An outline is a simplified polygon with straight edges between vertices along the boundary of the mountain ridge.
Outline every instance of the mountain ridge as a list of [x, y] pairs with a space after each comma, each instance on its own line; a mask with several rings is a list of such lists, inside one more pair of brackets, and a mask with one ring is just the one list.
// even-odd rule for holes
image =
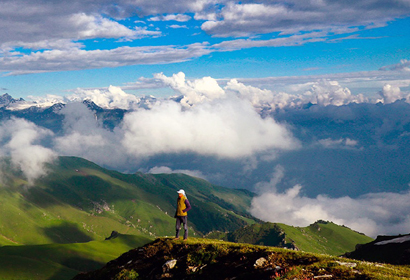
[[258, 222], [247, 211], [252, 198], [249, 193], [212, 185], [207, 181], [182, 174], [123, 174], [119, 172], [105, 169], [89, 161], [75, 157], [59, 157], [57, 163], [47, 165], [49, 173], [31, 186], [17, 173], [9, 173], [8, 178], [4, 178], [0, 192], [1, 208], [4, 214], [0, 216], [0, 244], [33, 244], [85, 242], [108, 236], [113, 230], [126, 234], [142, 234], [148, 236], [163, 236], [175, 234], [175, 221], [174, 216], [176, 200], [176, 191], [180, 188], [185, 188], [193, 208], [189, 220], [191, 235], [202, 235], [214, 230], [233, 230], [250, 223]]
[[373, 239], [361, 233], [359, 233], [344, 226], [337, 225], [332, 222], [320, 220], [308, 226], [304, 227], [296, 227], [280, 223], [271, 223], [267, 222], [250, 225], [228, 233], [214, 232], [207, 235], [206, 238], [213, 238], [231, 242], [270, 246], [299, 250], [308, 252], [335, 255], [341, 255], [354, 249], [358, 244], [364, 244], [373, 241]]

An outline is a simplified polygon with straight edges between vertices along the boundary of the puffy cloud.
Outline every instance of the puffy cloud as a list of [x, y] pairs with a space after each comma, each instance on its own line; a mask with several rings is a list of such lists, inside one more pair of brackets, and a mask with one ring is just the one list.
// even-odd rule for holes
[[386, 84], [383, 88], [380, 94], [383, 99], [383, 103], [388, 104], [388, 103], [392, 103], [398, 100], [405, 99], [408, 103], [410, 100], [410, 93], [402, 92], [401, 91], [399, 87], [390, 85], [391, 84]]
[[126, 153], [118, 143], [120, 143], [121, 134], [104, 128], [101, 122], [97, 119], [95, 114], [82, 103], [69, 103], [60, 112], [64, 117], [63, 128], [62, 135], [54, 138], [53, 149], [57, 151], [59, 155], [79, 156], [103, 165], [112, 166], [123, 166], [128, 160]]
[[257, 108], [271, 109], [300, 106], [309, 103], [325, 106], [332, 105], [339, 106], [351, 103], [362, 103], [368, 101], [362, 94], [352, 95], [349, 89], [341, 87], [337, 81], [332, 81], [324, 79], [310, 83], [310, 89], [300, 94], [290, 94], [283, 92], [276, 92], [243, 84], [234, 79], [228, 82], [225, 88], [228, 91], [232, 91], [238, 93], [243, 98], [250, 100], [253, 105]]
[[169, 15], [152, 17], [147, 20], [152, 21], [170, 21], [185, 22], [190, 20], [191, 18], [191, 17], [185, 14], [167, 14]]
[[70, 17], [67, 23], [75, 30], [78, 30], [76, 35], [78, 39], [95, 38], [112, 38], [129, 37], [133, 37], [136, 35], [134, 31], [122, 25], [117, 22], [101, 17], [103, 16], [88, 15], [84, 13], [78, 13], [70, 16]]
[[124, 138], [122, 142], [129, 152], [137, 156], [149, 156], [161, 153], [176, 153], [191, 152], [206, 155], [231, 158], [245, 157], [257, 153], [272, 149], [292, 149], [298, 146], [297, 142], [285, 127], [276, 123], [272, 118], [262, 119], [248, 102], [235, 98], [223, 99], [213, 102], [200, 104], [185, 110], [180, 104], [173, 102], [165, 102], [154, 107], [150, 110], [141, 110], [127, 114], [124, 118], [122, 129], [124, 130]]
[[13, 166], [22, 172], [30, 184], [36, 179], [46, 174], [47, 172], [45, 164], [54, 161], [58, 155], [50, 149], [45, 147], [41, 144], [41, 140], [52, 136], [52, 132], [46, 129], [38, 127], [32, 123], [22, 119], [11, 119], [0, 124], [0, 141], [4, 144], [0, 150], [0, 154], [11, 158], [11, 162]]
[[360, 94], [355, 96], [351, 94], [350, 90], [347, 88], [342, 88], [337, 81], [322, 80], [312, 86], [311, 90], [305, 93], [305, 97], [310, 98], [310, 102], [320, 105], [324, 106], [331, 105], [339, 106], [344, 105], [351, 103], [362, 103], [366, 100], [364, 96]]
[[[168, 77], [158, 73], [157, 78], [183, 95], [181, 103], [165, 99], [152, 104], [145, 110], [136, 96], [127, 94], [117, 87], [111, 87], [107, 90], [84, 90], [67, 97], [70, 101], [60, 112], [65, 116], [61, 135], [54, 138], [54, 149], [63, 155], [73, 155], [83, 157], [93, 161], [111, 166], [119, 165], [124, 166], [126, 162], [136, 162], [146, 158], [162, 154], [193, 153], [200, 155], [222, 158], [232, 158], [251, 157], [256, 154], [265, 153], [271, 154], [278, 150], [287, 150], [297, 148], [299, 144], [292, 136], [286, 127], [277, 123], [270, 117], [262, 118], [248, 101], [231, 95], [227, 95], [214, 79], [207, 77], [187, 82], [183, 73]], [[100, 106], [109, 108], [133, 106], [134, 111], [126, 113], [121, 124], [113, 130], [107, 130], [97, 118], [95, 114], [79, 102], [84, 99], [90, 99]], [[255, 160], [251, 166], [256, 166]], [[188, 104], [196, 106], [185, 106]]]
[[210, 77], [205, 77], [200, 79], [196, 79], [192, 81], [186, 80], [184, 72], [180, 72], [170, 77], [168, 77], [161, 73], [153, 75], [155, 78], [161, 81], [166, 85], [183, 95], [183, 99], [181, 100], [181, 104], [189, 106], [195, 104], [213, 100], [215, 99], [222, 98], [225, 94], [224, 90], [220, 87], [216, 80]]
[[226, 90], [238, 93], [240, 97], [246, 99], [250, 101], [254, 107], [259, 108], [271, 108], [273, 109], [278, 108], [282, 108], [295, 105], [299, 99], [296, 95], [292, 95], [282, 92], [278, 93], [270, 91], [271, 90], [262, 89], [241, 83], [240, 83], [235, 79], [231, 79], [227, 84], [225, 88]]
[[112, 109], [118, 108], [127, 110], [131, 109], [139, 103], [142, 100], [134, 95], [125, 93], [120, 87], [113, 86], [109, 86], [106, 90], [97, 89], [91, 90], [79, 89], [73, 94], [66, 97], [70, 102], [76, 101], [81, 102], [84, 100], [90, 100], [99, 106], [103, 108]]
[[354, 198], [347, 196], [336, 198], [332, 198], [325, 195], [319, 195], [315, 198], [311, 198], [303, 194], [301, 185], [296, 185], [282, 193], [272, 190], [268, 192], [262, 193], [252, 201], [251, 213], [256, 217], [265, 221], [284, 223], [296, 226], [306, 226], [318, 220], [325, 220], [332, 221], [340, 225], [344, 225], [373, 237], [380, 234], [389, 234], [408, 233], [410, 230], [410, 216], [409, 212], [410, 208], [408, 201], [410, 198], [410, 191], [403, 193], [371, 193]]

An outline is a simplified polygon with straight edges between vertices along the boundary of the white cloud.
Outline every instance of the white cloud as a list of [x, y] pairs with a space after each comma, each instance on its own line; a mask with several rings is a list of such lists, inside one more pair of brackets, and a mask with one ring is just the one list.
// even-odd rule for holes
[[318, 141], [319, 144], [326, 148], [335, 148], [352, 147], [357, 146], [358, 142], [358, 141], [350, 139], [351, 138], [341, 139], [337, 139], [325, 138], [327, 139], [322, 139]]
[[182, 173], [191, 176], [199, 178], [206, 179], [206, 177], [201, 171], [197, 170], [189, 170], [183, 169], [173, 170], [170, 168], [166, 166], [156, 166], [152, 168], [146, 173], [157, 174], [163, 174]]
[[169, 21], [186, 22], [188, 21], [192, 18], [188, 15], [184, 14], [167, 14], [169, 15], [152, 17], [147, 20], [152, 21]]
[[66, 97], [70, 102], [75, 102], [73, 101], [81, 102], [84, 100], [90, 100], [99, 106], [103, 108], [112, 109], [118, 108], [128, 110], [136, 106], [142, 100], [134, 95], [125, 93], [120, 87], [113, 86], [109, 86], [107, 90], [97, 89], [92, 90], [80, 89], [76, 90], [76, 92]]
[[381, 70], [393, 70], [393, 71], [397, 70], [406, 72], [410, 71], [410, 60], [404, 59], [403, 58], [398, 64], [381, 67], [380, 71]]
[[310, 198], [301, 193], [302, 189], [301, 185], [296, 185], [283, 193], [279, 193], [273, 189], [253, 199], [252, 204], [251, 213], [256, 217], [265, 221], [284, 223], [296, 226], [306, 226], [318, 220], [325, 220], [332, 221], [340, 225], [344, 225], [373, 237], [380, 234], [389, 234], [408, 233], [410, 230], [410, 216], [409, 212], [410, 208], [408, 201], [410, 198], [410, 192], [400, 193], [371, 193], [355, 198], [347, 196], [336, 198], [332, 198], [325, 195], [319, 195], [314, 198]]
[[240, 83], [235, 79], [231, 79], [227, 84], [225, 88], [227, 92], [228, 91], [238, 93], [240, 97], [249, 100], [255, 108], [261, 109], [262, 108], [272, 108], [270, 109], [283, 108], [289, 106], [295, 105], [295, 104], [299, 98], [295, 95], [290, 95], [286, 93], [281, 92], [279, 93], [264, 89], [262, 89], [241, 83]]
[[352, 95], [349, 89], [341, 87], [337, 81], [326, 80], [324, 79], [314, 82], [309, 83], [310, 89], [300, 94], [290, 94], [283, 92], [276, 92], [247, 85], [239, 82], [235, 79], [228, 81], [225, 88], [227, 91], [236, 92], [243, 98], [248, 100], [252, 103], [254, 107], [261, 109], [282, 109], [286, 107], [294, 107], [309, 103], [325, 106], [332, 105], [339, 106], [351, 103], [361, 103], [369, 101], [361, 94]]
[[[318, 5], [316, 1], [294, 1], [290, 0], [281, 3], [268, 1], [261, 1], [257, 3], [239, 3], [229, 2], [220, 9], [210, 12], [209, 15], [200, 12], [196, 18], [209, 20], [203, 23], [201, 28], [205, 31], [215, 36], [222, 37], [237, 37], [276, 32], [280, 32], [283, 34], [296, 34], [301, 31], [324, 30], [333, 33], [349, 33], [354, 32], [357, 28], [349, 28], [360, 26], [367, 28], [373, 28], [376, 26], [382, 26], [388, 21], [401, 16], [405, 16], [405, 10], [409, 10], [409, 3], [404, 1], [396, 2], [393, 4], [382, 1], [376, 5], [370, 1], [361, 1], [360, 3], [334, 2], [326, 2], [326, 5]], [[389, 4], [389, 9], [384, 8]]]
[[261, 47], [269, 47], [292, 46], [298, 46], [314, 42], [326, 41], [326, 39], [330, 34], [326, 32], [308, 32], [304, 34], [297, 34], [289, 36], [283, 36], [271, 39], [266, 40], [248, 39], [242, 39], [228, 40], [214, 45], [213, 47], [218, 49], [221, 51], [230, 51], [250, 48]]
[[210, 53], [209, 47], [206, 43], [202, 44], [194, 44], [180, 47], [176, 46], [161, 46], [139, 47], [120, 47], [115, 49], [105, 50], [85, 50], [81, 49], [57, 50], [50, 50], [34, 52], [29, 54], [11, 53], [5, 57], [0, 57], [0, 71], [9, 72], [9, 75], [57, 71], [64, 71], [110, 67], [115, 67], [140, 64], [162, 64], [186, 61]]
[[278, 124], [271, 118], [262, 119], [249, 103], [235, 98], [218, 100], [214, 102], [198, 104], [188, 109], [184, 109], [180, 104], [173, 102], [164, 102], [154, 107], [150, 110], [141, 110], [127, 114], [124, 118], [123, 129], [125, 134], [122, 143], [129, 152], [137, 156], [151, 156], [155, 154], [189, 152], [226, 158], [234, 158], [252, 156], [250, 155], [272, 149], [292, 149], [298, 146], [297, 142], [285, 127]]
[[274, 170], [269, 181], [270, 182], [258, 182], [254, 187], [254, 191], [259, 194], [265, 193], [271, 191], [272, 189], [276, 189], [276, 186], [281, 182], [285, 175], [285, 170], [282, 165], [277, 165]]
[[181, 104], [189, 106], [190, 105], [214, 100], [215, 99], [222, 98], [225, 94], [224, 90], [220, 87], [216, 80], [210, 77], [205, 77], [200, 79], [196, 79], [192, 81], [186, 80], [184, 72], [180, 72], [170, 77], [168, 77], [161, 73], [153, 75], [155, 76], [153, 77], [161, 81], [166, 85], [170, 87], [184, 96], [182, 100], [181, 99]]
[[365, 97], [361, 94], [357, 95], [352, 95], [348, 88], [342, 88], [337, 81], [322, 80], [312, 86], [311, 90], [305, 93], [305, 97], [311, 98], [312, 103], [324, 106], [331, 105], [339, 106], [344, 105], [351, 103], [362, 103], [366, 101]]
[[392, 103], [398, 100], [404, 99], [408, 102], [410, 102], [410, 93], [402, 92], [401, 91], [399, 87], [390, 85], [391, 84], [386, 84], [383, 88], [380, 94], [383, 100], [383, 103], [388, 104], [388, 103]]
[[69, 103], [59, 112], [64, 115], [63, 130], [62, 135], [54, 138], [53, 148], [60, 155], [77, 156], [85, 158], [103, 165], [112, 166], [121, 166], [129, 160], [125, 152], [119, 144], [121, 140], [121, 132], [113, 131], [103, 128], [102, 123], [97, 119], [95, 114], [91, 111], [82, 103]]
[[[272, 154], [276, 151], [298, 148], [298, 141], [293, 138], [287, 128], [277, 123], [270, 117], [262, 118], [247, 100], [243, 100], [232, 95], [226, 96], [224, 91], [213, 78], [207, 77], [201, 79], [186, 81], [184, 73], [180, 73], [168, 78], [162, 74], [158, 74], [157, 78], [183, 95], [182, 103], [168, 100], [157, 100], [145, 109], [141, 109], [140, 99], [133, 95], [127, 94], [117, 87], [111, 87], [106, 90], [80, 90], [66, 98], [69, 102], [61, 112], [65, 117], [61, 136], [54, 138], [54, 149], [63, 155], [73, 155], [83, 157], [101, 164], [115, 165], [116, 163], [122, 166], [129, 161], [138, 161], [145, 158], [161, 154], [190, 153], [221, 158], [247, 158], [259, 153]], [[122, 123], [112, 131], [105, 129], [94, 113], [86, 108], [83, 104], [70, 102], [80, 102], [85, 99], [90, 99], [100, 106], [107, 108], [135, 108], [125, 115]], [[258, 162], [250, 161], [254, 167]]]
[[74, 39], [98, 38], [110, 38], [131, 37], [135, 36], [135, 31], [132, 30], [122, 25], [117, 22], [101, 17], [103, 16], [88, 15], [84, 13], [78, 13], [70, 16], [70, 17], [67, 23], [69, 26], [73, 27], [74, 30], [78, 30], [77, 36], [78, 37]]
[[[349, 34], [369, 28], [379, 27], [397, 18], [405, 16], [410, 7], [407, 1], [395, 1], [391, 3], [386, 0], [380, 1], [375, 4], [371, 0], [359, 1], [361, 3], [335, 2], [318, 5], [316, 1], [298, 1], [290, 0], [283, 2], [260, 1], [256, 3], [206, 0], [169, 2], [163, 0], [155, 1], [142, 0], [136, 3], [125, 0], [118, 1], [114, 4], [109, 1], [51, 1], [4, 0], [0, 5], [0, 32], [1, 44], [0, 71], [9, 72], [14, 75], [22, 74], [122, 66], [127, 65], [171, 63], [184, 61], [217, 51], [229, 51], [247, 48], [270, 46], [294, 46], [313, 42], [338, 40], [337, 34]], [[148, 27], [128, 26], [127, 20], [135, 16], [152, 22], [163, 21], [189, 22], [198, 26], [202, 23], [202, 29], [212, 35], [221, 37], [242, 36], [247, 38], [226, 41], [210, 46], [203, 42], [180, 46], [120, 47], [114, 45], [104, 50], [88, 49], [88, 39], [114, 39], [118, 42], [132, 41], [139, 38], [164, 36], [158, 29], [149, 30]], [[392, 66], [388, 69], [408, 71], [408, 60], [404, 60], [398, 65]], [[254, 36], [263, 33], [275, 34], [273, 38], [268, 40], [256, 40]], [[186, 28], [184, 25], [169, 25], [170, 28]], [[346, 36], [342, 39], [357, 39], [357, 36]]]
[[170, 25], [166, 27], [169, 27], [167, 28], [178, 29], [187, 29], [189, 28], [185, 25]]
[[52, 136], [52, 132], [46, 129], [38, 127], [32, 123], [22, 119], [11, 119], [0, 124], [0, 141], [4, 143], [4, 144], [0, 150], [0, 155], [11, 157], [11, 162], [15, 168], [22, 171], [23, 174], [27, 179], [30, 184], [36, 179], [46, 174], [47, 170], [44, 164], [53, 162], [58, 155], [50, 149], [43, 146], [39, 143], [42, 139]]

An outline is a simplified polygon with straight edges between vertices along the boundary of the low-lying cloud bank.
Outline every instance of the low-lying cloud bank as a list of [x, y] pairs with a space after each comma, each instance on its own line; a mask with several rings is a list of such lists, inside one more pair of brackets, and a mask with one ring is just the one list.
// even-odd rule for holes
[[12, 166], [21, 171], [27, 179], [30, 185], [34, 180], [46, 174], [48, 170], [44, 167], [46, 163], [51, 162], [57, 158], [57, 153], [51, 149], [42, 145], [41, 141], [45, 139], [54, 136], [52, 132], [46, 129], [39, 127], [34, 124], [23, 119], [11, 119], [0, 124], [0, 141], [1, 145], [0, 152], [0, 157], [9, 157], [11, 160]]
[[[45, 97], [29, 96], [29, 101], [19, 101], [9, 105], [10, 109], [22, 109], [31, 106], [49, 106], [56, 103], [65, 103], [80, 102], [84, 100], [89, 100], [106, 109], [113, 109], [136, 110], [140, 108], [151, 108], [164, 101], [178, 98], [180, 104], [186, 107], [209, 103], [216, 100], [231, 99], [233, 95], [241, 100], [250, 102], [253, 107], [259, 111], [271, 111], [289, 108], [299, 108], [309, 103], [321, 106], [326, 106], [330, 105], [341, 106], [353, 103], [389, 104], [399, 100], [403, 100], [410, 104], [410, 84], [409, 71], [401, 68], [391, 66], [394, 70], [383, 70], [335, 75], [330, 77], [325, 76], [311, 77], [278, 77], [238, 80], [240, 79], [220, 80], [208, 77], [189, 79], [181, 72], [168, 76], [161, 73], [154, 74], [153, 78], [141, 78], [136, 82], [122, 87], [112, 86], [100, 89], [78, 89], [65, 97], [50, 95]], [[155, 91], [160, 88], [171, 90], [176, 95], [170, 98], [162, 98], [138, 96], [123, 91], [130, 90], [151, 89]], [[354, 88], [359, 93], [353, 94], [350, 87]], [[363, 93], [367, 88], [371, 88], [372, 92]]]
[[202, 155], [210, 155], [225, 158], [236, 158], [250, 156], [271, 149], [278, 149], [283, 150], [296, 148], [298, 143], [284, 126], [278, 124], [271, 118], [262, 119], [255, 111], [249, 103], [234, 98], [203, 104], [187, 109], [175, 102], [165, 102], [149, 110], [141, 110], [127, 114], [124, 118], [122, 129], [124, 135], [122, 143], [126, 150], [137, 157], [144, 156], [150, 156], [163, 153], [172, 153], [191, 152]]
[[406, 233], [410, 232], [410, 206], [408, 202], [410, 198], [410, 191], [403, 193], [388, 193], [384, 192], [378, 193], [371, 193], [354, 198], [347, 196], [337, 198], [333, 198], [326, 195], [319, 195], [315, 198], [311, 198], [302, 193], [302, 185], [296, 185], [282, 194], [274, 190], [262, 193], [252, 201], [251, 214], [260, 219], [271, 222], [290, 224], [296, 226], [306, 226], [318, 220], [328, 220], [338, 224], [343, 225], [372, 237], [382, 234], [389, 234]]

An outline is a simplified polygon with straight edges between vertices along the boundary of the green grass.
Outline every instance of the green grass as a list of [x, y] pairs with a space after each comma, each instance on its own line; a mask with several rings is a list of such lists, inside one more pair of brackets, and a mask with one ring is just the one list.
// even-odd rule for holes
[[357, 244], [364, 244], [373, 241], [372, 238], [356, 232], [346, 227], [337, 225], [331, 222], [319, 221], [307, 227], [296, 227], [278, 223], [271, 223], [253, 224], [229, 233], [218, 232], [214, 232], [206, 236], [209, 238], [220, 239], [234, 242], [290, 248], [295, 248], [302, 251], [327, 254], [332, 255], [340, 255], [354, 250]]
[[373, 241], [373, 239], [365, 235], [357, 233], [346, 227], [337, 225], [330, 222], [325, 222], [317, 222], [307, 227], [294, 227], [283, 224], [279, 224], [277, 225], [286, 232], [286, 237], [289, 242], [294, 242], [300, 250], [304, 251], [334, 255], [341, 255], [347, 252], [354, 250], [357, 244], [364, 244]]
[[204, 180], [181, 174], [124, 174], [102, 168], [91, 162], [75, 157], [60, 157], [56, 163], [48, 166], [48, 175], [36, 181], [33, 185], [29, 185], [18, 172], [10, 172], [0, 185], [0, 245], [8, 245], [17, 244], [24, 245], [85, 242], [105, 238], [114, 230], [124, 234], [141, 234], [149, 237], [173, 235], [175, 222], [174, 215], [178, 188], [185, 188], [193, 208], [189, 214], [190, 235], [201, 236], [213, 230], [234, 230], [246, 225], [254, 223], [255, 219], [246, 212], [250, 204], [251, 196], [247, 192], [215, 186]]
[[85, 243], [63, 244], [32, 245], [20, 246], [4, 246], [0, 248], [0, 279], [16, 279], [25, 280], [38, 279], [44, 280], [48, 279], [65, 280], [72, 279], [77, 273], [98, 269], [109, 261], [132, 249], [143, 245], [153, 240], [144, 236], [120, 235], [116, 238], [102, 241], [93, 241]]
[[[348, 275], [357, 275], [357, 272], [361, 273], [364, 277], [359, 279], [366, 279], [364, 276], [368, 276], [368, 279], [381, 280], [395, 280], [410, 279], [410, 266], [400, 265], [394, 265], [375, 263], [355, 260], [332, 256], [325, 254], [297, 251], [267, 246], [253, 245], [228, 242], [220, 240], [196, 238], [190, 238], [186, 241], [177, 240], [171, 242], [179, 244], [185, 244], [196, 247], [199, 246], [203, 248], [193, 250], [191, 259], [192, 265], [202, 265], [203, 263], [210, 262], [218, 257], [228, 255], [234, 252], [240, 252], [244, 254], [256, 252], [271, 252], [275, 254], [275, 259], [278, 263], [282, 262], [282, 265], [294, 265], [294, 271], [314, 271], [318, 272], [322, 270], [330, 272], [333, 271], [339, 271]], [[296, 275], [291, 276], [293, 272], [289, 271], [287, 275], [282, 275], [280, 279], [293, 279]], [[356, 264], [356, 267], [352, 268], [340, 264], [345, 263]], [[313, 263], [304, 264], [303, 260], [315, 260]], [[261, 253], [260, 256], [265, 256], [266, 254]]]
[[[236, 243], [210, 239], [190, 238], [186, 241], [161, 238], [144, 246], [143, 255], [131, 252], [117, 261], [105, 266], [104, 270], [96, 271], [84, 277], [77, 279], [98, 279], [103, 276], [112, 279], [124, 279], [119, 275], [127, 275], [128, 272], [143, 278], [148, 274], [152, 277], [161, 275], [162, 271], [157, 270], [167, 260], [177, 260], [177, 265], [169, 272], [174, 275], [174, 279], [292, 279], [296, 280], [315, 279], [331, 279], [350, 279], [383, 280], [387, 279], [396, 280], [410, 278], [410, 267], [372, 263], [342, 258], [325, 254], [311, 253], [273, 247]], [[254, 267], [257, 260], [263, 257], [266, 261], [259, 269]], [[278, 265], [281, 269], [279, 274], [275, 274], [275, 270]], [[135, 263], [136, 259], [141, 260]]]

